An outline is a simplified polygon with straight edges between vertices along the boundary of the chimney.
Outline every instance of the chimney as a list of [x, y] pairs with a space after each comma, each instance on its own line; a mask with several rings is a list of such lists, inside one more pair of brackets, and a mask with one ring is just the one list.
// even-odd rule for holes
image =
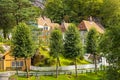
[[90, 16], [89, 21], [92, 22], [93, 21], [92, 16]]

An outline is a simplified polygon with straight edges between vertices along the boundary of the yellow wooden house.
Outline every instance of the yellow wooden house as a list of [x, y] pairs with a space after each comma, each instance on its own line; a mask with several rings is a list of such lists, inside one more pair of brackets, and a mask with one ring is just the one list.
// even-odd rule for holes
[[[0, 70], [4, 71], [7, 70], [7, 71], [10, 70], [15, 70], [16, 69], [16, 65], [17, 65], [17, 69], [19, 70], [23, 70], [22, 71], [26, 69], [25, 67], [25, 63], [24, 58], [17, 58], [17, 64], [16, 64], [15, 57], [12, 56], [10, 52], [11, 51], [9, 51], [5, 52], [2, 56], [1, 54], [0, 63]], [[27, 65], [28, 69], [30, 69], [31, 63], [31, 59], [29, 59], [31, 58], [27, 59]]]

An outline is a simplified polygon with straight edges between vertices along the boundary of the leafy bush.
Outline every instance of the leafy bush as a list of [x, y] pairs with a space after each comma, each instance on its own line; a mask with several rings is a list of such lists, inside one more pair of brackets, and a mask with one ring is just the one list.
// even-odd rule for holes
[[81, 60], [84, 60], [84, 57], [82, 56], [81, 55], [79, 59]]
[[74, 65], [74, 64], [73, 60], [70, 64], [70, 65]]
[[0, 35], [0, 42], [3, 42], [3, 39]]
[[115, 67], [111, 67], [111, 65], [107, 71], [106, 76], [106, 80], [120, 80], [120, 73], [117, 71], [120, 70]]
[[55, 62], [55, 60], [50, 58], [46, 58], [44, 62], [45, 65], [50, 66], [54, 64]]

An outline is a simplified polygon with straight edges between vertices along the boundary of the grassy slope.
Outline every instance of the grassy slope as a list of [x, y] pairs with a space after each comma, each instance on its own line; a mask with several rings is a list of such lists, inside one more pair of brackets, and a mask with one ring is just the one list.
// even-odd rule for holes
[[[76, 79], [74, 75], [60, 75], [59, 74], [58, 79], [55, 78], [55, 76], [42, 76], [38, 77], [39, 78], [37, 80], [103, 80], [102, 77], [104, 76], [104, 72], [99, 72], [96, 76], [94, 73], [80, 74], [79, 75], [77, 79]], [[18, 77], [18, 80], [28, 80], [24, 77]], [[36, 80], [36, 78], [38, 78], [34, 76], [33, 76], [28, 79], [30, 80]]]
[[[62, 66], [71, 65], [69, 64], [74, 65], [72, 64], [74, 61], [70, 59], [65, 59], [65, 58], [60, 56], [60, 61]], [[42, 50], [44, 49], [40, 48], [40, 53], [43, 55], [47, 58], [51, 58], [48, 51], [46, 50]], [[87, 62], [87, 61], [83, 59], [83, 60], [78, 59], [77, 64], [88, 64], [90, 62]], [[56, 64], [52, 65], [52, 66], [56, 66], [54, 65]]]

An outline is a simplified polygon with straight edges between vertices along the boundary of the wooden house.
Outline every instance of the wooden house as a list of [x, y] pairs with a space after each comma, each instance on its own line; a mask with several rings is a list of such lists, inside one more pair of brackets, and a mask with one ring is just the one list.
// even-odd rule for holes
[[[7, 71], [10, 70], [15, 70], [16, 68], [16, 64], [17, 66], [17, 69], [20, 70], [25, 70], [26, 68], [25, 67], [25, 63], [24, 58], [17, 58], [17, 65], [15, 61], [15, 57], [12, 56], [10, 52], [11, 51], [8, 51], [6, 52], [2, 55], [0, 57], [0, 70], [4, 71], [7, 70]], [[28, 69], [30, 69], [31, 63], [31, 59], [29, 59], [31, 58], [27, 59], [27, 63]]]
[[39, 28], [41, 29], [41, 33], [40, 37], [42, 40], [43, 41], [46, 43], [50, 42], [49, 41], [50, 34], [52, 30], [56, 27], [59, 28], [59, 24], [55, 23], [52, 22], [49, 18], [45, 17], [40, 17], [37, 19], [38, 27]]
[[87, 32], [90, 32], [88, 31], [92, 28], [96, 29], [97, 32], [101, 34], [105, 33], [104, 32], [104, 28], [99, 24], [91, 20], [90, 21], [84, 20], [78, 25], [78, 29], [80, 32], [80, 36], [83, 44], [85, 45], [86, 40]]

